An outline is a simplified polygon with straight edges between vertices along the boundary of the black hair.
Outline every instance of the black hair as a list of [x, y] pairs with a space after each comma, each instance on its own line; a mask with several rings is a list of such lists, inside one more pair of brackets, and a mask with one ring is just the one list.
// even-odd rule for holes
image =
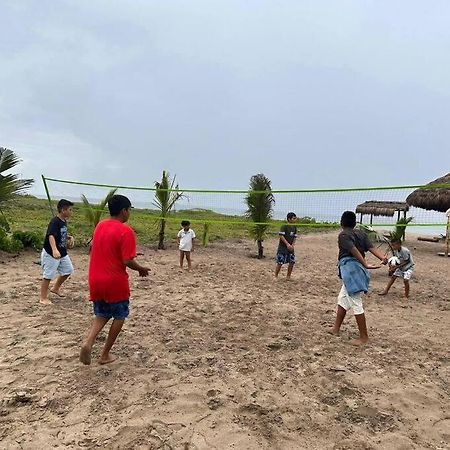
[[356, 225], [356, 214], [352, 211], [346, 211], [342, 214], [340, 223], [343, 228], [354, 228]]
[[70, 201], [65, 199], [60, 199], [57, 205], [58, 214], [59, 213], [64, 209], [74, 206], [74, 203]]
[[395, 237], [391, 239], [390, 242], [391, 243], [396, 243], [401, 244], [402, 242], [400, 238], [396, 237]]
[[188, 226], [190, 226], [190, 221], [186, 220], [183, 220], [181, 223], [182, 228], [183, 227]]
[[118, 195], [114, 195], [109, 199], [108, 203], [108, 207], [111, 217], [115, 217], [119, 215], [123, 209], [127, 209], [131, 207], [131, 203], [129, 199], [125, 196], [117, 194]]
[[293, 219], [293, 218], [297, 217], [295, 213], [293, 212], [289, 212], [287, 215], [287, 220]]

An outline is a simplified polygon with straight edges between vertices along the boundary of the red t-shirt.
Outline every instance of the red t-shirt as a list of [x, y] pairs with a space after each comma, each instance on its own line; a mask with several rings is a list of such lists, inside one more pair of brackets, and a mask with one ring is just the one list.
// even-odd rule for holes
[[134, 231], [128, 226], [115, 219], [107, 219], [99, 223], [95, 229], [93, 237], [89, 268], [89, 277], [90, 299], [92, 301], [104, 300], [107, 303], [115, 303], [130, 299], [130, 290], [128, 280], [128, 276], [124, 262], [132, 259], [136, 257], [136, 239]]

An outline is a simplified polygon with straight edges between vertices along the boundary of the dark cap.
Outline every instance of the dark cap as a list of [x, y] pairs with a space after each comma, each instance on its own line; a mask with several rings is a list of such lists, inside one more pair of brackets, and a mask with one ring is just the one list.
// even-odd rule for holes
[[123, 209], [127, 209], [132, 207], [130, 200], [125, 196], [117, 194], [111, 197], [108, 202], [108, 208], [111, 216], [118, 216]]

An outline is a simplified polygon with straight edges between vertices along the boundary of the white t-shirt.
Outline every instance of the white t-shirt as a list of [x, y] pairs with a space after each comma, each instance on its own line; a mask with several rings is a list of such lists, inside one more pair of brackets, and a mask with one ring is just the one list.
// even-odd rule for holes
[[195, 237], [196, 237], [195, 232], [191, 229], [190, 228], [187, 232], [183, 229], [181, 229], [178, 234], [178, 238], [180, 238], [179, 250], [184, 251], [191, 251], [193, 246], [192, 242]]

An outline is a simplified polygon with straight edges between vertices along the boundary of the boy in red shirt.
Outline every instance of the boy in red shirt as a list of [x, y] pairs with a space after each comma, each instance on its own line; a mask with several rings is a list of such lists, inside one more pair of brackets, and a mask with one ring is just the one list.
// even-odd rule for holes
[[90, 299], [93, 303], [94, 319], [85, 341], [81, 348], [80, 361], [87, 366], [91, 363], [91, 350], [97, 336], [109, 320], [113, 318], [106, 342], [100, 357], [100, 364], [112, 363], [116, 359], [109, 353], [129, 313], [129, 305], [130, 291], [126, 267], [138, 271], [140, 276], [148, 276], [149, 269], [138, 264], [134, 259], [136, 255], [136, 240], [134, 232], [126, 223], [130, 217], [131, 203], [127, 197], [120, 195], [113, 195], [108, 203], [111, 218], [102, 221], [98, 224], [94, 232], [89, 265], [89, 279]]

